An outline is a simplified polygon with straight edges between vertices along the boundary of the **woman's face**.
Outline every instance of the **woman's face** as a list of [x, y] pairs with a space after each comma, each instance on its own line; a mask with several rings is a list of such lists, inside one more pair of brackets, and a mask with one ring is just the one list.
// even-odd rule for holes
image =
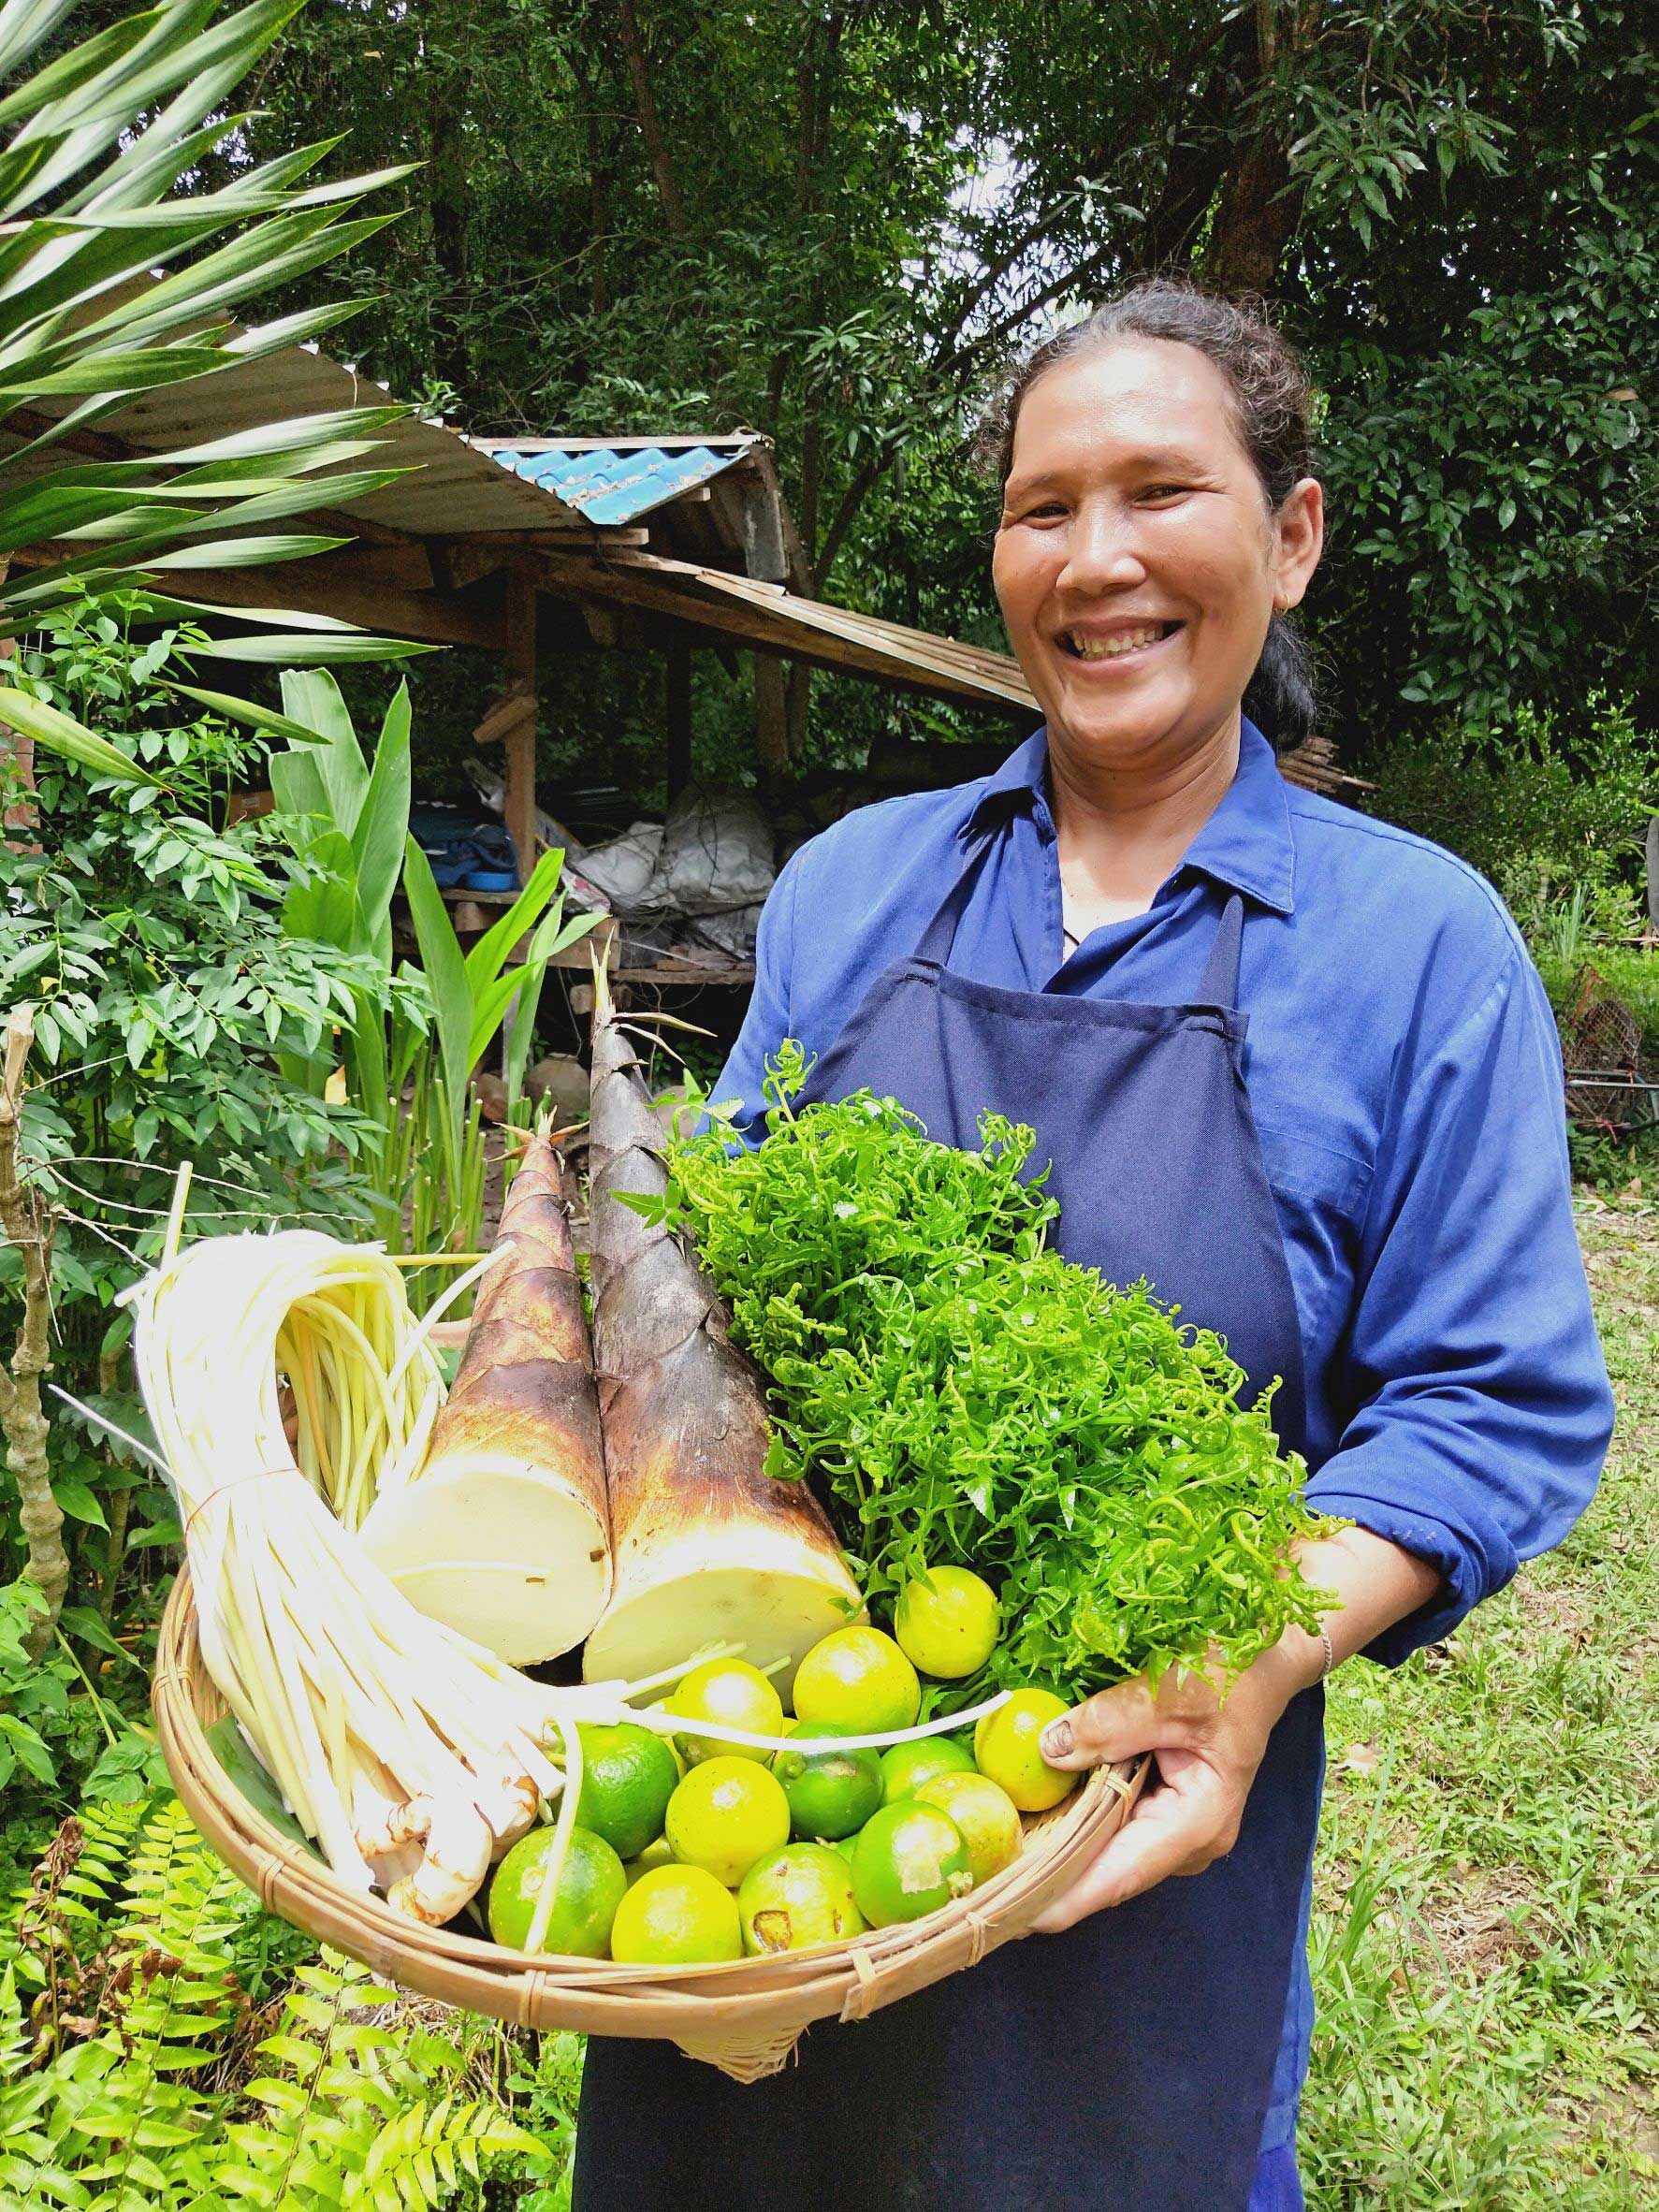
[[993, 576], [1013, 650], [1053, 732], [1091, 765], [1126, 769], [1175, 764], [1232, 727], [1274, 610], [1298, 604], [1317, 562], [1323, 537], [1320, 486], [1303, 478], [1274, 516], [1238, 433], [1224, 376], [1203, 354], [1180, 342], [1125, 339], [1046, 371], [1027, 391], [1021, 408], [994, 557]]

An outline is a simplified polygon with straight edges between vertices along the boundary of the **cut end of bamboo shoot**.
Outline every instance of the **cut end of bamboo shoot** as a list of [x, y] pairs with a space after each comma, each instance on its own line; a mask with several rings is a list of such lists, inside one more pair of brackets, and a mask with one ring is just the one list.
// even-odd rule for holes
[[585, 1497], [532, 1464], [504, 1457], [493, 1463], [481, 1458], [382, 1496], [359, 1531], [364, 1550], [417, 1609], [517, 1666], [535, 1665], [572, 1649], [589, 1634], [606, 1604], [611, 1581], [608, 1530]]
[[856, 1588], [845, 1571], [815, 1572], [793, 1546], [788, 1558], [764, 1559], [750, 1529], [734, 1528], [723, 1556], [691, 1535], [668, 1557], [657, 1556], [644, 1574], [631, 1577], [622, 1565], [617, 1595], [586, 1642], [585, 1681], [638, 1680], [675, 1666], [712, 1644], [738, 1644], [749, 1662], [769, 1668], [776, 1660], [785, 1661], [771, 1676], [787, 1703], [799, 1661], [822, 1637], [864, 1615]]

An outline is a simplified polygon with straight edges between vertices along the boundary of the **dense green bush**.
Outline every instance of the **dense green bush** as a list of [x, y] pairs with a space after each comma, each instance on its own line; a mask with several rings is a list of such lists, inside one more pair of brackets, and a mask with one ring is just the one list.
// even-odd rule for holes
[[1499, 886], [1524, 928], [1551, 911], [1579, 885], [1602, 903], [1591, 922], [1600, 934], [1635, 934], [1645, 823], [1659, 808], [1659, 739], [1636, 727], [1628, 705], [1597, 693], [1587, 702], [1589, 732], [1570, 749], [1559, 736], [1553, 716], [1523, 707], [1509, 725], [1449, 725], [1432, 737], [1396, 744], [1367, 766], [1375, 788], [1365, 801], [1370, 810], [1457, 852]]

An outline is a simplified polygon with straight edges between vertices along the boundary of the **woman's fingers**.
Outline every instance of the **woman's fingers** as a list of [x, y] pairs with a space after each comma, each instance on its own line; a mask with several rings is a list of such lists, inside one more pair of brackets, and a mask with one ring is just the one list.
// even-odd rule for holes
[[1170, 1751], [1159, 1755], [1160, 1783], [1141, 1798], [1121, 1828], [1110, 1839], [1077, 1879], [1033, 1924], [1039, 1932], [1060, 1932], [1098, 1911], [1123, 1903], [1173, 1876], [1198, 1873], [1230, 1850], [1237, 1836], [1244, 1798], [1237, 1785], [1193, 1754]]
[[1127, 1759], [1167, 1744], [1185, 1744], [1192, 1739], [1192, 1722], [1172, 1697], [1156, 1695], [1140, 1677], [1096, 1695], [1047, 1726], [1041, 1740], [1041, 1756], [1050, 1766], [1072, 1770]]

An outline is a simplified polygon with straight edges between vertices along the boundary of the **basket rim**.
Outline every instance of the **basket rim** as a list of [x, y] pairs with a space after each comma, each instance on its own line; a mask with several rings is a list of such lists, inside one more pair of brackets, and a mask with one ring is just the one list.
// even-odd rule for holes
[[400, 1958], [415, 1969], [464, 1968], [502, 1990], [516, 1984], [601, 1999], [653, 1996], [702, 2005], [777, 1999], [779, 1961], [795, 1961], [849, 1990], [867, 1982], [870, 1971], [904, 1957], [966, 1922], [975, 1930], [976, 1951], [1026, 1929], [1018, 1897], [1083, 1830], [1122, 1818], [1145, 1776], [1145, 1760], [1092, 1770], [1008, 1867], [970, 1896], [924, 1917], [797, 1952], [679, 1966], [626, 1963], [558, 1953], [527, 1953], [445, 1927], [428, 1928], [394, 1911], [382, 1898], [345, 1883], [321, 1855], [284, 1836], [236, 1787], [210, 1745], [192, 1694], [191, 1663], [207, 1671], [201, 1658], [194, 1592], [188, 1566], [181, 1567], [160, 1625], [152, 1695], [157, 1732], [172, 1782], [194, 1818], [201, 1798], [236, 1849], [211, 1833], [207, 1841], [269, 1909], [326, 1943], [340, 1944], [340, 1934], [315, 1928], [297, 1914], [294, 1887], [321, 1889], [320, 1904], [352, 1915], [384, 1972], [398, 1979]]

